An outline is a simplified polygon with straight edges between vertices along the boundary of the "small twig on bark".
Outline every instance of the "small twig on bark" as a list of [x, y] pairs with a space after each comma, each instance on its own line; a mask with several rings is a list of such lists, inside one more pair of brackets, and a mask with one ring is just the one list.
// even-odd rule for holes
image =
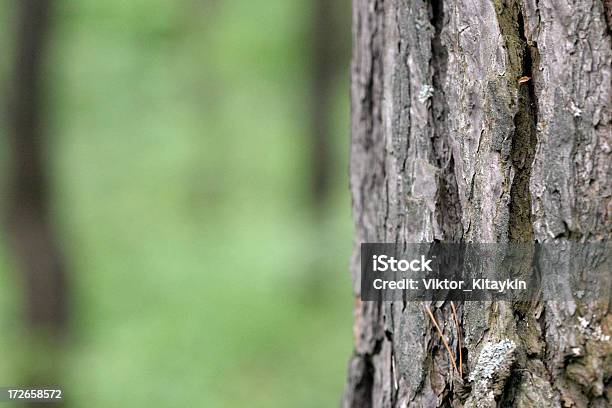
[[439, 335], [449, 355], [449, 357], [454, 368], [458, 373], [459, 371], [457, 367], [455, 359], [447, 341], [446, 340], [434, 316], [429, 307], [429, 306], [425, 305], [425, 307], [426, 311], [433, 323], [436, 328]]
[[458, 320], [456, 309], [454, 304], [451, 300], [450, 305], [451, 303], [452, 314], [456, 325], [457, 331], [458, 340], [459, 358], [459, 371], [461, 378], [463, 378], [462, 367], [462, 350], [461, 331], [461, 327]]

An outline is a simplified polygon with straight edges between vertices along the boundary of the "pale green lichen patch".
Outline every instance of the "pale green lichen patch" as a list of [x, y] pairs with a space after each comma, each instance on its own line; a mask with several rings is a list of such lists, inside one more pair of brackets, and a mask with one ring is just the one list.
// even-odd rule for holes
[[485, 344], [480, 352], [476, 365], [469, 376], [469, 381], [473, 383], [473, 389], [472, 394], [466, 403], [466, 407], [484, 408], [497, 406], [494, 399], [502, 393], [505, 382], [509, 375], [515, 359], [516, 344], [511, 339], [503, 339], [498, 342], [490, 342]]
[[494, 375], [505, 365], [512, 360], [512, 355], [516, 347], [515, 343], [507, 338], [496, 343], [487, 343], [481, 351], [475, 368], [469, 377], [469, 381], [474, 381], [483, 380], [487, 381], [493, 379]]

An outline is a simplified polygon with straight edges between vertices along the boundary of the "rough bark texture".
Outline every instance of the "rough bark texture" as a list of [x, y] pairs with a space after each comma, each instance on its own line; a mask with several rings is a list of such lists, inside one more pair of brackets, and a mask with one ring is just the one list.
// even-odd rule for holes
[[[610, 2], [599, 0], [353, 0], [353, 18], [351, 190], [357, 243], [366, 242], [545, 242], [557, 238], [585, 241], [607, 241], [611, 235], [612, 186], [610, 174], [611, 112], [609, 105], [611, 86]], [[349, 364], [348, 384], [343, 400], [344, 407], [464, 407], [605, 407], [612, 403], [612, 349], [609, 337], [612, 321], [608, 302], [538, 302], [529, 305], [494, 302], [468, 302], [457, 306], [461, 329], [452, 324], [449, 301], [429, 304], [454, 352], [458, 354], [458, 331], [463, 339], [463, 379], [451, 367], [448, 354], [425, 312], [423, 302], [365, 302], [355, 301], [354, 354]], [[355, 295], [359, 294], [359, 253], [356, 245], [352, 265]], [[479, 382], [477, 377], [489, 368], [493, 373], [490, 381]]]

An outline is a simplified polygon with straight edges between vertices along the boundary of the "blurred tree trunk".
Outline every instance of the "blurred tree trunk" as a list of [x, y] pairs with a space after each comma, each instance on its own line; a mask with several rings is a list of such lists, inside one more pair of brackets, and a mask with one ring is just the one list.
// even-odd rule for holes
[[338, 67], [334, 62], [335, 43], [334, 28], [334, 3], [324, 0], [315, 0], [313, 4], [314, 10], [312, 14], [311, 29], [312, 53], [312, 80], [310, 98], [310, 112], [312, 143], [311, 162], [312, 176], [312, 195], [314, 207], [321, 208], [327, 200], [330, 188], [331, 160], [330, 161], [331, 118], [333, 87], [333, 80]]
[[336, 4], [325, 0], [315, 0], [312, 5], [313, 9], [310, 23], [311, 63], [311, 83], [309, 99], [310, 111], [311, 157], [310, 163], [311, 173], [311, 193], [314, 209], [318, 211], [323, 208], [328, 199], [330, 191], [332, 168], [331, 155], [332, 145], [331, 141], [332, 133], [333, 92], [335, 91], [334, 80], [337, 75], [340, 64], [338, 53], [341, 39], [337, 30], [338, 16]]
[[66, 279], [62, 259], [49, 218], [48, 171], [45, 156], [44, 132], [48, 125], [43, 114], [44, 60], [49, 31], [50, 16], [52, 0], [20, 0], [16, 2], [18, 11], [16, 46], [12, 68], [11, 92], [9, 96], [8, 128], [12, 167], [9, 177], [9, 185], [7, 209], [7, 228], [10, 242], [15, 253], [17, 266], [22, 273], [25, 290], [25, 309], [28, 326], [37, 334], [55, 337], [60, 335], [66, 323], [67, 312], [66, 303]]
[[338, 91], [337, 82], [340, 75], [345, 67], [345, 61], [348, 57], [349, 39], [345, 34], [349, 22], [345, 15], [349, 2], [345, 0], [330, 1], [326, 0], [314, 0], [310, 24], [311, 66], [309, 70], [311, 74], [309, 99], [310, 111], [311, 154], [310, 158], [311, 180], [311, 195], [315, 212], [320, 212], [328, 201], [333, 185], [334, 164], [332, 160], [333, 154], [333, 116], [334, 94]]
[[[362, 242], [545, 242], [557, 237], [592, 242], [611, 238], [612, 185], [610, 175], [611, 116], [610, 107], [611, 52], [608, 1], [594, 0], [474, 0], [354, 0], [353, 9], [351, 186], [357, 245]], [[579, 318], [608, 334], [612, 322], [608, 303], [541, 303], [519, 310], [514, 304], [498, 302], [467, 302], [457, 307], [464, 342], [464, 378], [450, 368], [448, 354], [419, 302], [363, 302], [355, 301], [355, 351], [349, 365], [348, 383], [343, 402], [344, 407], [495, 407], [605, 407], [612, 403], [610, 342], [581, 334]], [[483, 344], [510, 338], [516, 345], [510, 372], [496, 374], [488, 389], [475, 388], [466, 375], [475, 367]], [[452, 320], [447, 301], [430, 305], [439, 323]], [[458, 353], [457, 329], [451, 324], [441, 326], [453, 352]], [[359, 293], [359, 247], [355, 250], [352, 265], [355, 294]]]

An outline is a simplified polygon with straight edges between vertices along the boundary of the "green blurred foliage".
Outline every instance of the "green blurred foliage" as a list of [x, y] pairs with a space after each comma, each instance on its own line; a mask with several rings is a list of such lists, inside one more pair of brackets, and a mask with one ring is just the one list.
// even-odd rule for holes
[[[317, 407], [338, 405], [351, 346], [351, 287], [347, 270], [351, 241], [347, 171], [348, 134], [348, 68], [340, 66], [335, 99], [333, 197], [323, 211], [315, 214], [309, 206], [309, 144], [307, 103], [309, 80], [308, 30], [310, 2], [224, 0], [66, 0], [57, 2], [47, 68], [47, 144], [53, 187], [53, 216], [71, 269], [73, 326], [63, 351], [39, 345], [21, 329], [19, 279], [6, 247], [0, 246], [0, 385], [17, 385], [22, 372], [37, 365], [41, 355], [52, 354], [73, 407], [153, 406], [262, 407]], [[13, 15], [10, 1], [1, 0], [2, 55], [10, 56]], [[4, 176], [7, 160], [4, 136], [0, 137], [0, 161]], [[4, 90], [10, 57], [0, 62]]]

